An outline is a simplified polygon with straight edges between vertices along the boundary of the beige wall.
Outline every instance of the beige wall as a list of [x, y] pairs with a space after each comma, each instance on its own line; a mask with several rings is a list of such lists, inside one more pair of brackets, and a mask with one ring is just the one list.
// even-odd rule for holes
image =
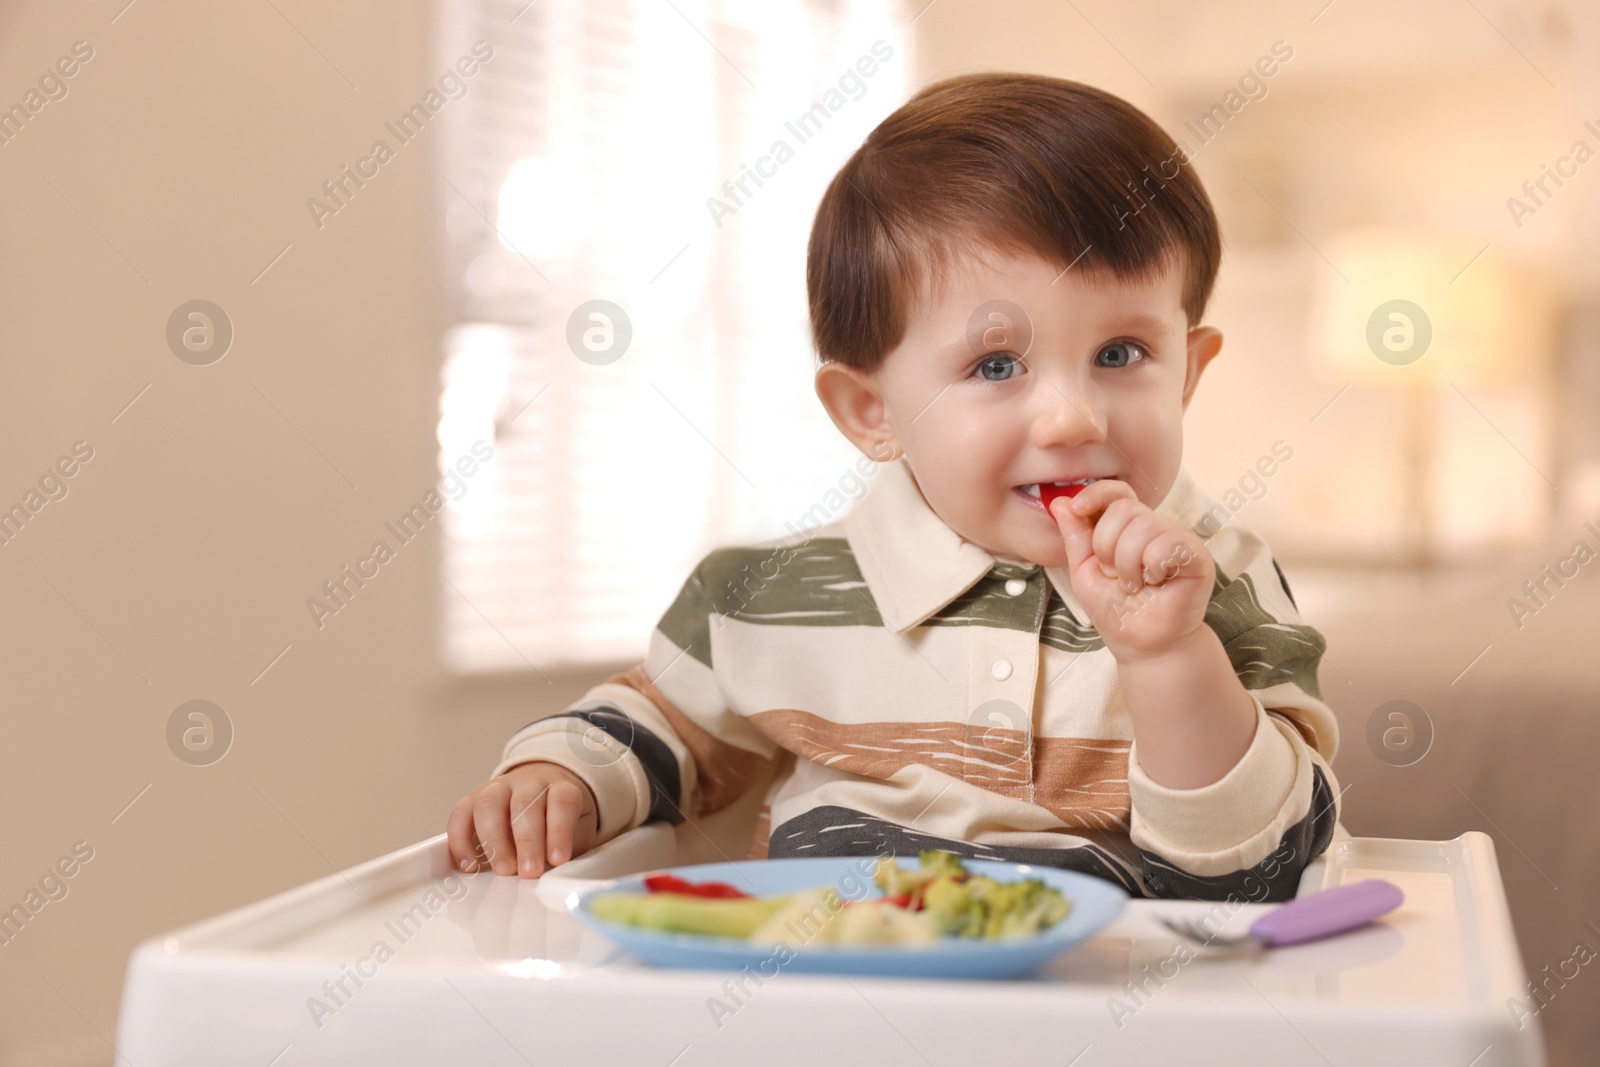
[[[433, 442], [443, 305], [435, 266], [441, 181], [424, 132], [319, 231], [304, 203], [437, 76], [428, 2], [278, 3], [327, 61], [269, 4], [135, 4], [111, 24], [123, 0], [89, 5], [0, 5], [0, 100], [11, 103], [80, 38], [95, 55], [0, 153], [0, 502], [9, 507], [78, 439], [95, 455], [0, 553], [0, 690], [6, 728], [0, 748], [0, 905], [10, 907], [79, 839], [95, 855], [0, 954], [0, 1063], [109, 1062], [109, 1049], [90, 1027], [113, 1034], [124, 963], [135, 942], [437, 833], [451, 802], [491, 768], [505, 736], [529, 717], [530, 688], [514, 685], [461, 696], [440, 688], [432, 653], [437, 532], [425, 532], [319, 632], [303, 603], [435, 481]], [[231, 352], [210, 367], [181, 363], [165, 345], [166, 320], [177, 304], [200, 296], [221, 305], [237, 329]], [[166, 719], [179, 704], [200, 697], [220, 705], [237, 730], [230, 752], [211, 767], [186, 766], [166, 748]], [[537, 698], [564, 701], [582, 685], [558, 682]], [[251, 684], [286, 644], [290, 651]]]

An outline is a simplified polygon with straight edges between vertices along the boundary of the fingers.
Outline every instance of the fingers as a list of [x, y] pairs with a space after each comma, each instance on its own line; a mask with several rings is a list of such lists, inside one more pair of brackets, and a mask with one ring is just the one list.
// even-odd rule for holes
[[1133, 593], [1148, 585], [1159, 585], [1181, 574], [1200, 574], [1199, 551], [1171, 519], [1156, 512], [1140, 501], [1131, 486], [1118, 479], [1106, 479], [1093, 483], [1061, 506], [1064, 514], [1055, 516], [1068, 542], [1069, 561], [1075, 572], [1080, 561], [1092, 553], [1098, 562], [1099, 573], [1115, 583], [1123, 593]]
[[556, 765], [540, 764], [536, 770], [525, 764], [492, 780], [459, 801], [449, 814], [447, 835], [452, 866], [469, 873], [488, 868], [501, 875], [521, 874], [524, 878], [538, 878], [548, 869], [588, 850], [596, 838], [598, 813], [593, 793], [581, 779]]
[[1128, 523], [1115, 546], [1115, 568], [1123, 590], [1131, 593], [1148, 586], [1158, 586], [1184, 575], [1196, 576], [1205, 574], [1206, 562], [1202, 556], [1203, 550], [1191, 534], [1168, 517], [1147, 510]]
[[587, 806], [575, 829], [573, 846], [570, 855], [575, 856], [581, 855], [593, 847], [597, 833], [597, 823], [598, 815], [597, 811], [593, 806], [591, 797], [591, 801]]
[[1205, 575], [1206, 563], [1202, 555], [1204, 548], [1193, 543], [1192, 537], [1180, 530], [1169, 530], [1151, 541], [1146, 547], [1142, 562], [1147, 584], [1158, 585], [1183, 575]]
[[1122, 543], [1132, 533], [1138, 535], [1138, 527], [1142, 527], [1150, 511], [1136, 500], [1119, 498], [1108, 505], [1095, 525], [1092, 541], [1095, 556], [1100, 560], [1102, 573], [1115, 580], [1126, 590], [1126, 584], [1131, 576], [1118, 561]]
[[1153, 574], [1147, 566], [1151, 546], [1171, 532], [1171, 521], [1146, 509], [1141, 513], [1136, 514], [1128, 521], [1113, 548], [1114, 568], [1124, 592], [1134, 592], [1148, 584], [1160, 584], [1152, 580]]
[[[1132, 487], [1120, 479], [1103, 479], [1091, 484], [1067, 501], [1072, 515], [1078, 517], [1092, 534], [1088, 549], [1100, 560], [1100, 575], [1110, 578], [1117, 577], [1112, 564], [1114, 546], [1123, 526], [1141, 505]], [[1134, 511], [1125, 511], [1131, 506]], [[1119, 505], [1119, 501], [1130, 502]]]
[[502, 872], [496, 867], [497, 873], [515, 873], [519, 866], [521, 876], [527, 878], [540, 876], [545, 868], [546, 810], [548, 794], [551, 787], [539, 781], [516, 786], [511, 797], [511, 826], [516, 845], [516, 862], [509, 870]]
[[514, 874], [516, 852], [511, 840], [507, 809], [512, 789], [503, 779], [495, 779], [479, 789], [472, 810], [476, 826], [476, 833], [492, 869], [498, 874]]
[[1076, 514], [1071, 508], [1072, 498], [1059, 498], [1049, 506], [1050, 515], [1055, 519], [1064, 539], [1068, 560], [1069, 571], [1076, 574], [1080, 566], [1092, 553], [1092, 527], [1089, 522]]
[[469, 874], [478, 870], [477, 854], [479, 842], [474, 831], [474, 795], [470, 794], [458, 801], [450, 813], [447, 824], [449, 853], [452, 866]]
[[581, 850], [577, 846], [579, 824], [587, 815], [589, 822], [589, 838], [592, 843], [594, 820], [593, 806], [588, 803], [588, 791], [581, 783], [557, 782], [550, 786], [547, 801], [546, 847], [549, 863], [553, 866], [564, 862]]
[[1128, 483], [1119, 479], [1102, 479], [1088, 485], [1069, 500], [1074, 513], [1093, 523], [1093, 516], [1104, 510], [1115, 500], [1125, 498], [1137, 500], [1137, 494]]

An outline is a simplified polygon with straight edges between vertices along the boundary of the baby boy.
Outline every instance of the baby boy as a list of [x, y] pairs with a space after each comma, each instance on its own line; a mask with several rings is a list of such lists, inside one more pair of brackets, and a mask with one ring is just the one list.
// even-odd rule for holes
[[765, 792], [748, 856], [913, 855], [922, 848], [1073, 869], [1115, 881], [1137, 896], [1260, 901], [1292, 898], [1304, 868], [1338, 833], [1337, 724], [1317, 685], [1324, 638], [1302, 621], [1267, 545], [1209, 498], [1182, 467], [1182, 416], [1223, 338], [1201, 321], [1221, 259], [1212, 205], [1182, 150], [1140, 110], [1074, 81], [1019, 74], [973, 74], [929, 85], [879, 125], [828, 186], [812, 228], [806, 265], [818, 395], [836, 426], [863, 454], [871, 489], [840, 521], [781, 542], [713, 551], [694, 571], [654, 631], [644, 663], [593, 688], [576, 706], [517, 731], [490, 779], [456, 804], [447, 822], [453, 864], [531, 877], [648, 820], [695, 821], [759, 785]]

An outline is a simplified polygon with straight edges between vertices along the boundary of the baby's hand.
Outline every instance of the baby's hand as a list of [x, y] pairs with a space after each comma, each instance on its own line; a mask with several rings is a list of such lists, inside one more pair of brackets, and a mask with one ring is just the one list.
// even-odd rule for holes
[[594, 842], [598, 810], [591, 790], [579, 777], [555, 763], [533, 762], [515, 766], [472, 791], [455, 804], [448, 819], [448, 841], [452, 865], [466, 872], [476, 872], [485, 861], [496, 874], [540, 877], [547, 864], [552, 867], [585, 852]]
[[1072, 498], [1059, 498], [1049, 505], [1066, 541], [1071, 588], [1090, 615], [1090, 621], [1120, 663], [1168, 652], [1201, 626], [1214, 586], [1215, 564], [1204, 544], [1192, 531], [1143, 504], [1125, 481], [1105, 478], [1089, 485]]

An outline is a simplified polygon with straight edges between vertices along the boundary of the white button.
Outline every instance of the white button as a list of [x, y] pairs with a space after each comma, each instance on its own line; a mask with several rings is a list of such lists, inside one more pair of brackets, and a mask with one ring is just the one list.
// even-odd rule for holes
[[1024, 580], [1015, 578], [1007, 581], [1004, 586], [1006, 594], [1013, 597], [1020, 596], [1027, 588], [1027, 584]]
[[992, 675], [996, 680], [1003, 681], [1009, 678], [1012, 673], [1012, 666], [1010, 662], [1004, 659], [1000, 659], [995, 661], [992, 667]]

